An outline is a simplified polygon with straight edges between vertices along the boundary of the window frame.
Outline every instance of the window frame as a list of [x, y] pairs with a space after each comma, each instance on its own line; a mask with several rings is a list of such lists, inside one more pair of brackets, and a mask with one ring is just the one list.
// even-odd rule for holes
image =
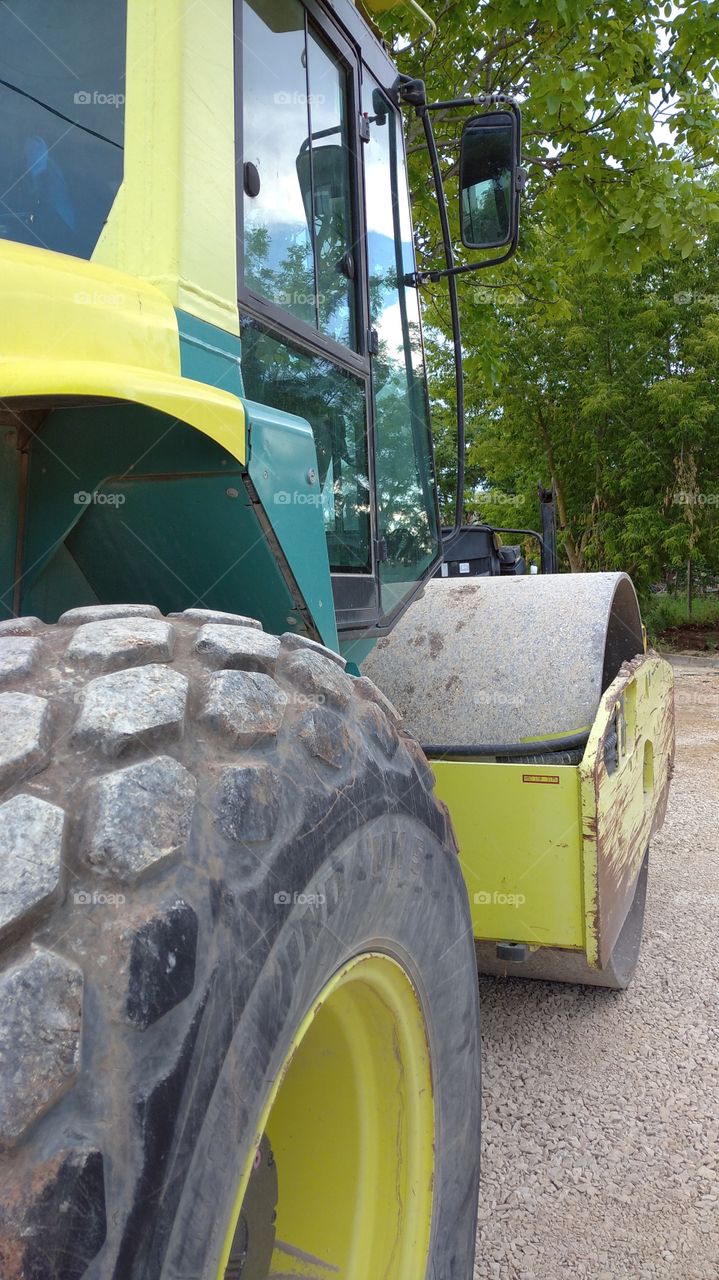
[[359, 132], [362, 64], [357, 52], [340, 26], [313, 0], [301, 0], [306, 16], [306, 29], [314, 27], [346, 69], [349, 96], [348, 119], [353, 224], [355, 241], [352, 247], [355, 257], [355, 328], [358, 351], [337, 342], [246, 286], [244, 281], [243, 86], [242, 78], [243, 0], [234, 0], [235, 44], [235, 116], [237, 164], [236, 239], [239, 312], [273, 337], [286, 342], [308, 355], [322, 357], [361, 382], [364, 395], [368, 477], [370, 485], [369, 566], [367, 570], [331, 570], [337, 628], [344, 633], [348, 628], [372, 626], [378, 620], [380, 610], [374, 428], [369, 340], [369, 310], [363, 153]]
[[[396, 69], [379, 42], [368, 37], [367, 27], [353, 4], [334, 0], [339, 13], [330, 15], [316, 0], [302, 0], [308, 26], [312, 24], [347, 68], [350, 100], [349, 146], [354, 162], [351, 166], [356, 257], [355, 290], [357, 352], [335, 341], [245, 286], [243, 261], [244, 241], [242, 18], [244, 0], [233, 0], [235, 32], [235, 116], [237, 167], [237, 215], [236, 238], [239, 312], [278, 340], [284, 340], [309, 355], [320, 356], [361, 379], [364, 385], [368, 472], [370, 483], [370, 568], [368, 572], [331, 571], [337, 628], [344, 639], [375, 638], [388, 634], [442, 562], [442, 544], [434, 446], [429, 409], [429, 392], [426, 374], [423, 380], [439, 536], [439, 553], [403, 599], [387, 613], [382, 612], [378, 548], [379, 530], [377, 504], [376, 449], [369, 312], [366, 205], [363, 144], [358, 131], [362, 105], [362, 82], [366, 70], [377, 80], [397, 118], [405, 169], [404, 188], [411, 216], [404, 124], [398, 99]], [[423, 316], [419, 307], [420, 337], [424, 351]]]
[[[429, 579], [434, 576], [443, 559], [442, 528], [428, 380], [425, 368], [422, 384], [422, 396], [429, 449], [429, 481], [433, 488], [435, 523], [437, 531], [438, 552], [399, 602], [385, 610], [383, 600], [383, 585], [380, 565], [376, 566], [379, 606], [378, 615], [372, 628], [366, 628], [359, 634], [378, 638], [390, 632]], [[384, 96], [395, 121], [396, 131], [397, 157], [401, 156], [403, 173], [397, 172], [397, 201], [405, 199], [413, 235], [412, 210], [404, 121], [398, 97], [395, 76], [389, 86], [386, 81], [387, 66], [377, 58], [362, 57], [362, 71], [368, 74]], [[419, 291], [415, 286], [417, 296], [419, 337], [423, 366], [425, 362], [424, 322]], [[370, 407], [373, 457], [377, 455], [377, 425], [374, 411], [375, 399], [374, 374], [372, 380], [372, 403]], [[375, 502], [378, 540], [383, 537], [377, 505], [378, 486], [375, 470], [373, 498]], [[367, 193], [363, 175], [363, 199], [365, 203], [365, 226]], [[412, 263], [416, 267], [414, 243], [412, 243]]]
[[[247, 286], [244, 277], [244, 219], [243, 148], [244, 134], [241, 53], [236, 56], [235, 81], [236, 142], [238, 155], [237, 212], [238, 298], [240, 309], [279, 335], [291, 338], [309, 352], [318, 353], [351, 372], [370, 377], [370, 363], [368, 340], [368, 300], [366, 294], [366, 258], [362, 169], [358, 122], [361, 108], [360, 63], [354, 50], [339, 28], [313, 0], [300, 0], [306, 15], [306, 30], [313, 26], [345, 67], [349, 91], [348, 122], [352, 202], [351, 213], [355, 240], [351, 247], [355, 258], [354, 299], [354, 316], [357, 350], [336, 341]], [[235, 0], [235, 48], [241, 50], [243, 41], [242, 19], [244, 0]]]

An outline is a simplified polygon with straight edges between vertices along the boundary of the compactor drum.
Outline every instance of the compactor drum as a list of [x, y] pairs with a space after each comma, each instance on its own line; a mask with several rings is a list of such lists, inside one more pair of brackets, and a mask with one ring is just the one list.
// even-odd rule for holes
[[440, 794], [448, 803], [459, 838], [461, 860], [470, 893], [479, 966], [482, 971], [625, 988], [632, 976], [639, 955], [647, 880], [649, 838], [663, 819], [673, 756], [672, 674], [668, 663], [647, 652], [636, 594], [626, 574], [600, 574], [433, 580], [389, 637], [380, 641], [362, 667], [388, 694], [429, 754]]

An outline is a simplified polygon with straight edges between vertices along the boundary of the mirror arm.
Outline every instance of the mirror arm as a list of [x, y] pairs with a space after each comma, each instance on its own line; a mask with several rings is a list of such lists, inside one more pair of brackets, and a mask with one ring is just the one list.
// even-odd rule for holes
[[423, 104], [428, 111], [445, 110], [476, 106], [481, 107], [507, 107], [515, 109], [515, 98], [511, 95], [499, 92], [487, 94], [483, 93], [473, 96], [466, 95], [455, 99], [437, 101]]
[[463, 264], [458, 266], [453, 265], [449, 268], [444, 270], [431, 269], [404, 276], [404, 283], [416, 287], [429, 283], [435, 283], [445, 278], [450, 279], [458, 276], [503, 264], [515, 254], [517, 249], [519, 232], [518, 219], [515, 219], [515, 231], [511, 242], [506, 251], [500, 256], [472, 263]]
[[[445, 270], [430, 269], [405, 276], [404, 283], [416, 287], [428, 283], [432, 283], [503, 264], [516, 254], [519, 235], [518, 209], [515, 215], [515, 227], [512, 239], [507, 249], [502, 255], [472, 263], [455, 266], [450, 245], [450, 256], [445, 243], [445, 257], [447, 265]], [[473, 98], [468, 97], [416, 106], [418, 116], [436, 109], [467, 105], [507, 105], [519, 122], [519, 109], [512, 95], [499, 93], [490, 95], [480, 94]], [[516, 173], [514, 197], [516, 202], [527, 184], [527, 171], [519, 167]], [[414, 94], [418, 85], [424, 93], [424, 82], [411, 80], [409, 101], [415, 106]], [[433, 174], [438, 193], [443, 184], [440, 171], [435, 174], [433, 166]], [[404, 84], [399, 89], [399, 96], [404, 98]], [[448, 236], [449, 232], [448, 220], [445, 215]]]
[[[473, 105], [506, 105], [518, 116], [517, 105], [509, 95], [501, 94], [484, 95], [427, 103], [424, 80], [400, 74], [393, 87], [398, 99], [415, 110], [422, 122], [436, 194], [446, 269], [415, 272], [404, 276], [403, 283], [410, 288], [447, 278], [452, 328], [456, 394], [457, 452], [457, 477], [453, 528], [443, 541], [444, 553], [461, 533], [464, 501], [466, 440], [465, 403], [465, 386], [457, 282], [457, 276], [503, 263], [513, 256], [518, 246], [519, 220], [515, 217], [515, 230], [511, 244], [503, 255], [481, 262], [456, 266], [439, 157], [430, 114], [434, 110]], [[516, 200], [526, 181], [526, 174], [520, 168], [515, 193]]]
[[[459, 305], [456, 278], [459, 269], [455, 267], [449, 221], [439, 156], [426, 97], [424, 82], [402, 76], [398, 88], [400, 97], [414, 107], [422, 123], [435, 187], [446, 268], [440, 275], [447, 277], [453, 340], [453, 351], [456, 387], [457, 453], [457, 475], [455, 501], [454, 524], [448, 538], [443, 540], [445, 549], [459, 534], [462, 527], [465, 479], [465, 388]], [[412, 279], [412, 286], [417, 287], [419, 272]]]

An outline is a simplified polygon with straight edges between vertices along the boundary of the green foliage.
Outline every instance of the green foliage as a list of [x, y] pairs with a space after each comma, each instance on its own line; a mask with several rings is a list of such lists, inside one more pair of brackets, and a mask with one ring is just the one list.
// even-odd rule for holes
[[[567, 274], [561, 316], [548, 321], [531, 301], [502, 305], [501, 291], [485, 304], [501, 350], [497, 378], [488, 384], [481, 357], [471, 348], [466, 355], [469, 448], [466, 508], [479, 518], [507, 525], [508, 497], [514, 496], [523, 525], [536, 520], [536, 483], [553, 481], [557, 489], [564, 566], [575, 570], [625, 568], [642, 585], [661, 577], [664, 567], [680, 564], [690, 556], [699, 564], [719, 569], [719, 237], [714, 231], [695, 258], [651, 265], [636, 277], [588, 276], [577, 267]], [[433, 343], [439, 386], [445, 389], [435, 421], [441, 480], [449, 500], [455, 429], [446, 406], [452, 373], [443, 344]]]
[[[402, 70], [426, 79], [430, 99], [468, 93], [511, 92], [522, 102], [523, 162], [530, 175], [518, 255], [511, 263], [460, 280], [468, 408], [466, 512], [502, 525], [536, 523], [536, 483], [554, 481], [558, 491], [563, 569], [626, 568], [643, 588], [690, 557], [700, 570], [719, 569], [719, 232], [719, 188], [713, 178], [719, 156], [719, 27], [714, 6], [695, 0], [669, 5], [646, 0], [620, 0], [610, 5], [568, 0], [450, 0], [432, 8], [439, 25], [436, 41], [421, 40], [399, 58]], [[446, 287], [441, 282], [424, 288], [437, 462], [446, 517], [452, 504], [455, 467], [454, 397]], [[436, 209], [418, 120], [409, 121], [409, 145], [418, 245], [422, 265], [441, 265]], [[449, 202], [455, 201], [459, 135], [467, 111], [435, 112], [434, 119]], [[386, 16], [385, 29], [399, 47], [415, 34], [404, 9]]]
[[[716, 91], [719, 86], [719, 27], [714, 6], [701, 0], [681, 0], [671, 7], [648, 0], [616, 0], [612, 5], [570, 0], [451, 0], [432, 6], [438, 21], [438, 38], [419, 42], [398, 58], [401, 70], [425, 79], [430, 99], [446, 99], [466, 94], [510, 92], [521, 102], [524, 121], [523, 160], [529, 174], [528, 221], [560, 240], [561, 258], [580, 257], [592, 271], [636, 269], [657, 254], [692, 253], [697, 229], [719, 219], [719, 197], [697, 179], [719, 158]], [[414, 169], [415, 214], [423, 250], [435, 256], [437, 241], [434, 195], [427, 182], [420, 121], [412, 120], [409, 131], [409, 155], [422, 157]], [[459, 138], [466, 111], [445, 111], [433, 115], [449, 196], [454, 197]], [[404, 9], [388, 14], [383, 23], [396, 48], [407, 42], [395, 30]]]
[[712, 596], [698, 599], [694, 602], [691, 615], [688, 614], [686, 597], [662, 594], [645, 597], [642, 603], [642, 615], [650, 640], [655, 644], [668, 629], [679, 627], [719, 628], [719, 598]]

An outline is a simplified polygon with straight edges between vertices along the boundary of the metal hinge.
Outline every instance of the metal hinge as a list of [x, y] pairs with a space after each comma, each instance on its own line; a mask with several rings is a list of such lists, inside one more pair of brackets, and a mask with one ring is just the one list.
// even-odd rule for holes
[[377, 329], [372, 328], [367, 331], [367, 344], [368, 354], [371, 356], [377, 356], [379, 353], [379, 335]]
[[370, 120], [367, 113], [360, 113], [359, 118], [359, 134], [361, 142], [370, 142]]
[[386, 539], [382, 537], [374, 541], [375, 555], [375, 560], [377, 564], [383, 563], [388, 560], [388, 552]]

